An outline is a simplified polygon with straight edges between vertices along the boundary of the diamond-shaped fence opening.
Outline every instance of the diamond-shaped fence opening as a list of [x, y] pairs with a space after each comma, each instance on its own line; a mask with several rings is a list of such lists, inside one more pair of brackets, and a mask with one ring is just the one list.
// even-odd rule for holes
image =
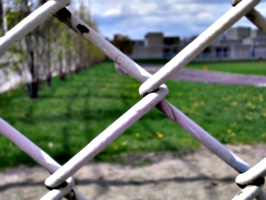
[[72, 13], [65, 7], [71, 2], [68, 0], [49, 0], [27, 17], [0, 39], [0, 54], [4, 53], [13, 45], [42, 22], [53, 15], [67, 25], [81, 36], [92, 43], [129, 74], [142, 83], [139, 91], [143, 98], [112, 124], [65, 164], [61, 166], [33, 143], [2, 119], [0, 119], [0, 132], [47, 170], [52, 175], [46, 179], [45, 184], [50, 191], [41, 199], [60, 199], [64, 197], [71, 199], [82, 200], [87, 198], [74, 189], [74, 181], [71, 176], [134, 123], [141, 117], [147, 113], [151, 108], [155, 107], [186, 131], [239, 173], [242, 173], [236, 179], [237, 184], [244, 189], [233, 199], [266, 199], [266, 193], [261, 189], [264, 183], [263, 175], [266, 175], [266, 160], [263, 160], [252, 168], [214, 138], [184, 114], [180, 110], [164, 99], [168, 92], [167, 87], [163, 84], [208, 46], [223, 33], [242, 17], [245, 16], [266, 34], [266, 19], [257, 11], [253, 8], [261, 1], [257, 0], [232, 0], [233, 7], [178, 54], [169, 62], [156, 73], [152, 76], [106, 40], [99, 34]]

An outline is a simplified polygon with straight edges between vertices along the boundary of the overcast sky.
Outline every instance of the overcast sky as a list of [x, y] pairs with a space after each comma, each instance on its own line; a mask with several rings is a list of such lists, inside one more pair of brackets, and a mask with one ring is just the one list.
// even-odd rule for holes
[[[132, 39], [143, 39], [147, 32], [163, 32], [165, 36], [179, 36], [182, 38], [200, 34], [208, 27], [231, 8], [231, 0], [115, 0], [111, 1], [103, 0], [91, 0], [91, 4], [93, 19], [97, 22], [100, 33], [111, 40], [114, 34], [119, 33], [127, 35]], [[266, 17], [266, 0], [262, 0], [260, 4], [256, 8]], [[248, 26], [255, 28], [249, 21], [243, 18], [233, 26]]]

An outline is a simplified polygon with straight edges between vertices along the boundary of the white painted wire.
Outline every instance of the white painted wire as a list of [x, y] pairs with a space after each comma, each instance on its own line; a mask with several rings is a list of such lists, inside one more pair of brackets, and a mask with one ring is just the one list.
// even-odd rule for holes
[[49, 177], [45, 181], [46, 186], [54, 188], [61, 184], [67, 178], [72, 175], [96, 155], [104, 148], [133, 124], [141, 117], [145, 114], [152, 108], [160, 102], [165, 97], [168, 92], [167, 88], [161, 88], [157, 91], [149, 94], [142, 99], [112, 124], [104, 131], [100, 134], [85, 147], [57, 171]]
[[41, 6], [24, 19], [9, 31], [2, 37], [0, 39], [0, 55], [1, 55], [11, 47], [18, 41], [35, 28], [41, 23], [50, 17], [59, 10], [64, 7], [70, 3], [70, 0], [52, 0], [45, 3], [45, 4]]
[[[204, 130], [187, 117], [185, 118], [185, 122], [182, 120], [185, 115], [171, 104], [165, 100], [162, 100], [157, 107], [167, 116], [180, 126], [186, 130], [190, 134], [198, 140], [214, 153], [231, 166], [239, 172], [243, 172], [249, 169], [250, 167], [233, 153]], [[81, 36], [90, 41], [110, 58], [120, 65], [126, 71], [131, 75], [141, 82], [145, 81], [145, 80], [151, 76], [151, 75], [138, 65], [130, 59], [120, 51], [99, 34], [81, 20], [72, 14], [70, 19], [68, 19], [68, 24], [71, 24], [72, 29], [76, 30], [76, 26], [80, 25], [84, 26], [88, 31], [84, 33], [79, 32]], [[250, 6], [254, 4], [249, 1], [246, 3]], [[236, 14], [239, 18], [241, 17], [238, 12]], [[239, 4], [236, 8], [232, 8], [233, 10], [238, 9]], [[237, 22], [237, 17], [232, 20]], [[191, 129], [192, 126], [196, 129]], [[224, 29], [227, 28], [223, 26]], [[243, 15], [246, 13], [242, 13]]]
[[240, 2], [237, 6], [233, 7], [198, 37], [186, 47], [169, 62], [162, 68], [157, 72], [148, 80], [140, 87], [140, 93], [143, 94], [148, 93], [152, 91], [157, 88], [168, 80], [177, 72], [182, 68], [194, 58], [207, 47], [217, 38], [228, 29], [236, 22], [240, 19], [246, 14], [260, 2], [260, 0], [245, 0]]
[[246, 187], [237, 194], [232, 200], [252, 200], [258, 196], [261, 191], [261, 187], [257, 186], [248, 186]]
[[[65, 165], [59, 168], [58, 164], [47, 155], [40, 151], [35, 155], [24, 147], [31, 143], [25, 139], [19, 142], [16, 141], [13, 136], [10, 136], [10, 132], [15, 133], [10, 126], [8, 130], [2, 127], [7, 127], [5, 123], [1, 118], [0, 122], [6, 126], [0, 126], [0, 132], [4, 132], [6, 137], [13, 141], [17, 146], [34, 158], [37, 162], [41, 161], [41, 165], [45, 166], [51, 172], [58, 169], [55, 173], [46, 180], [46, 185], [52, 188], [56, 187], [65, 181], [69, 183], [66, 188], [62, 188], [57, 190], [53, 190], [43, 197], [43, 199], [59, 199], [66, 195], [70, 191], [73, 186], [70, 176], [79, 169], [94, 156], [143, 115], [150, 109], [155, 106], [176, 123], [212, 151], [229, 165], [239, 172], [245, 172], [251, 167], [225, 147], [209, 134], [167, 101], [163, 100], [168, 91], [165, 85], [159, 87], [175, 73], [190, 61], [221, 34], [244, 15], [253, 19], [252, 22], [265, 32], [265, 18], [253, 8], [260, 0], [244, 0], [230, 10], [179, 54], [161, 69], [156, 74], [152, 76], [142, 68], [131, 60], [78, 18], [72, 14], [68, 25], [86, 39], [90, 41], [118, 64], [128, 73], [144, 84], [140, 88], [140, 95], [147, 95], [137, 104], [115, 122], [89, 144], [79, 153], [75, 156]], [[69, 3], [69, 1], [61, 0], [49, 1], [38, 9], [7, 33], [4, 37], [0, 38], [0, 55], [44, 20]], [[239, 195], [235, 198], [249, 199], [258, 196], [258, 199], [264, 199], [265, 193], [261, 192], [260, 187], [254, 186], [249, 186], [242, 190], [246, 197]], [[252, 180], [258, 176], [253, 177], [255, 173], [251, 168], [251, 172], [247, 172], [249, 178], [253, 176]], [[87, 199], [77, 192], [76, 199]], [[81, 25], [84, 29], [78, 29]], [[265, 175], [264, 171], [259, 175]], [[35, 145], [32, 144], [31, 149]], [[160, 87], [158, 91], [155, 90]], [[241, 178], [245, 175], [239, 177]]]
[[[55, 161], [45, 152], [37, 146], [31, 141], [18, 131], [11, 126], [7, 122], [0, 118], [0, 133], [11, 141], [18, 147], [22, 150], [32, 158], [39, 164], [43, 167], [51, 174], [58, 170], [61, 166]], [[76, 194], [78, 193], [80, 198], [75, 200], [86, 200], [87, 198], [81, 194], [74, 190], [75, 195]], [[72, 187], [71, 185], [71, 190], [70, 188], [66, 194], [67, 194], [71, 191]], [[55, 190], [51, 193], [57, 193], [57, 190]], [[60, 192], [63, 189], [59, 189]], [[72, 178], [68, 180], [72, 180]], [[66, 191], [65, 189], [64, 192]]]
[[[254, 8], [245, 15], [250, 21], [251, 22], [256, 26], [264, 33], [266, 34], [266, 20], [264, 16], [258, 11]], [[232, 0], [232, 4], [233, 6], [237, 5], [240, 1], [243, 1], [241, 0]]]

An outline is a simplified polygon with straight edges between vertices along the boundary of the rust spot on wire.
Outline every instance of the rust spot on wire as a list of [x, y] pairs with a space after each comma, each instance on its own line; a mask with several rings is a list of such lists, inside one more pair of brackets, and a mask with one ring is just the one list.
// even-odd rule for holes
[[48, 186], [45, 187], [49, 190], [50, 190], [63, 188], [67, 186], [67, 182], [63, 182], [63, 183], [56, 187], [52, 188]]
[[89, 33], [89, 30], [86, 26], [79, 24], [78, 23], [77, 28], [82, 34], [85, 33]]
[[72, 16], [71, 12], [66, 9], [67, 8], [62, 8], [62, 9], [58, 11], [58, 12], [53, 15], [61, 21], [65, 23], [69, 26], [72, 27], [71, 24], [71, 16]]
[[236, 6], [238, 3], [242, 1], [243, 0], [232, 0], [232, 6]]
[[122, 55], [118, 55], [115, 59], [115, 62], [119, 65], [121, 64], [118, 62], [118, 58]]
[[262, 177], [257, 178], [254, 182], [253, 180], [252, 185], [259, 186], [264, 185], [265, 181], [266, 180]]
[[77, 27], [72, 25], [72, 19], [71, 21], [72, 16], [71, 12], [67, 9], [66, 8], [62, 8], [62, 9], [58, 11], [58, 12], [54, 14], [54, 18], [55, 17], [59, 20], [67, 25], [68, 25], [68, 27], [72, 29], [74, 31], [78, 33], [79, 33], [79, 30], [76, 28]]
[[252, 21], [252, 22], [255, 20], [255, 16], [250, 12], [246, 14], [246, 17]]

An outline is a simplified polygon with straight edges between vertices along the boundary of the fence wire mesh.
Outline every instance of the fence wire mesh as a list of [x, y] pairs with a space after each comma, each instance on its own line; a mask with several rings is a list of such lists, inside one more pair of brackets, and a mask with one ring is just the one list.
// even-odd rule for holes
[[0, 39], [0, 54], [4, 53], [18, 41], [31, 31], [42, 22], [53, 15], [82, 37], [92, 43], [97, 47], [125, 71], [142, 83], [139, 92], [143, 98], [112, 124], [65, 164], [61, 166], [48, 155], [18, 131], [2, 119], [0, 119], [0, 132], [47, 170], [52, 175], [47, 178], [45, 182], [46, 187], [50, 190], [46, 195], [42, 197], [43, 200], [63, 198], [81, 200], [87, 199], [86, 197], [74, 189], [74, 180], [71, 176], [141, 117], [147, 113], [151, 108], [155, 107], [205, 146], [235, 170], [241, 174], [236, 178], [236, 182], [242, 189], [240, 193], [232, 199], [234, 200], [253, 199], [266, 199], [266, 194], [262, 189], [266, 172], [266, 163], [265, 159], [252, 168], [203, 129], [189, 118], [176, 107], [164, 99], [168, 92], [167, 86], [163, 84], [208, 46], [242, 17], [245, 16], [262, 31], [266, 34], [266, 20], [254, 7], [261, 1], [257, 0], [232, 0], [233, 7], [169, 62], [156, 73], [152, 76], [140, 66], [125, 55], [99, 34], [68, 10], [66, 7], [70, 2], [69, 0], [49, 0], [44, 2], [42, 6], [36, 10], [16, 26]]

